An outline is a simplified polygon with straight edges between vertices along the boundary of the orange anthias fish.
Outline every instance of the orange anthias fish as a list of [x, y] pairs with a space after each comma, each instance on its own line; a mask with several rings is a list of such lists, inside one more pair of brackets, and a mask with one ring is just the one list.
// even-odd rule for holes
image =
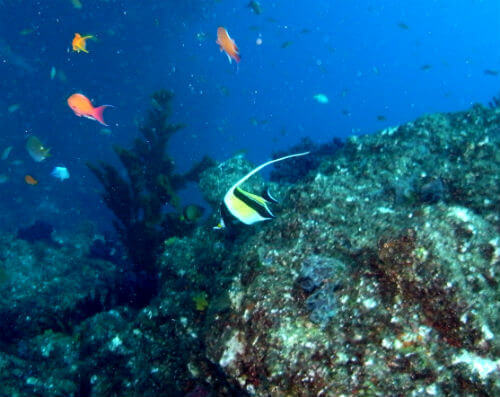
[[78, 52], [78, 53], [82, 51], [86, 53], [89, 53], [86, 49], [86, 40], [94, 37], [91, 35], [86, 36], [82, 36], [78, 33], [75, 33], [75, 35], [73, 39], [72, 44], [73, 51]]
[[38, 183], [38, 182], [35, 178], [30, 175], [26, 175], [24, 178], [25, 182], [30, 185], [37, 185]]
[[238, 64], [241, 59], [238, 48], [235, 42], [229, 35], [227, 31], [224, 27], [218, 27], [217, 32], [217, 39], [216, 43], [220, 46], [220, 52], [224, 51], [226, 54], [230, 63], [233, 62], [230, 60], [234, 59]]
[[69, 106], [74, 112], [77, 116], [82, 117], [82, 116], [97, 121], [103, 125], [108, 126], [105, 122], [103, 118], [103, 112], [105, 108], [114, 106], [110, 105], [103, 105], [98, 107], [94, 107], [89, 99], [84, 95], [79, 93], [75, 93], [68, 98], [67, 102]]

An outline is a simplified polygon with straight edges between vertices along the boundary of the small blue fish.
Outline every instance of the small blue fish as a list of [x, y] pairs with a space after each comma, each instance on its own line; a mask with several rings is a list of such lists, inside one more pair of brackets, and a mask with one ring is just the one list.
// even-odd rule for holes
[[329, 102], [329, 101], [328, 97], [324, 94], [319, 93], [319, 94], [314, 95], [313, 98], [314, 99], [319, 103], [322, 104], [328, 104]]
[[63, 180], [69, 179], [70, 175], [68, 170], [66, 167], [62, 166], [57, 166], [52, 170], [51, 175], [57, 179], [61, 180], [59, 181], [65, 181]]

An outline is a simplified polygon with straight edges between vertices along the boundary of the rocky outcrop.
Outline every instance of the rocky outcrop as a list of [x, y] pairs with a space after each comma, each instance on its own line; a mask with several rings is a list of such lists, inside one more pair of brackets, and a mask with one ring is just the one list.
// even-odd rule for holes
[[[202, 173], [200, 184], [215, 213], [190, 235], [166, 239], [158, 263], [159, 290], [146, 307], [137, 310], [122, 302], [104, 306], [88, 317], [60, 317], [61, 312], [72, 313], [90, 290], [108, 297], [109, 279], [102, 276], [115, 270], [108, 262], [76, 259], [61, 245], [45, 251], [38, 262], [28, 259], [36, 250], [25, 242], [3, 239], [4, 245], [14, 244], [6, 263], [14, 269], [1, 285], [3, 314], [9, 308], [21, 322], [11, 321], [16, 334], [0, 343], [0, 383], [8, 395], [77, 396], [154, 396], [167, 392], [173, 396], [319, 396], [362, 395], [449, 396], [453, 395], [500, 396], [499, 292], [500, 250], [500, 110], [477, 106], [465, 112], [424, 116], [417, 121], [366, 136], [353, 137], [295, 183], [272, 183], [272, 191], [282, 202], [275, 208], [276, 220], [226, 231], [214, 231], [218, 206], [226, 190], [253, 167], [242, 157], [234, 158]], [[244, 188], [257, 193], [264, 185], [259, 176]], [[31, 305], [35, 313], [28, 321], [25, 315]], [[54, 322], [49, 327], [42, 319], [54, 316]], [[12, 328], [2, 324], [4, 333]]]
[[227, 289], [229, 308], [206, 319], [207, 355], [236, 383], [252, 395], [430, 395], [497, 395], [500, 391], [499, 298], [499, 227], [500, 113], [475, 106], [467, 112], [426, 116], [414, 122], [367, 136], [350, 138], [342, 149], [302, 183], [283, 189], [284, 200], [281, 215], [271, 223], [261, 224], [238, 238], [223, 266], [235, 268], [234, 277]]

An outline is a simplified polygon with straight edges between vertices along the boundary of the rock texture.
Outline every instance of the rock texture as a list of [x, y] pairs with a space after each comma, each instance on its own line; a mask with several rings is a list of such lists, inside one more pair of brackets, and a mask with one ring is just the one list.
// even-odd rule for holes
[[411, 123], [372, 135], [352, 138], [307, 181], [288, 188], [280, 217], [271, 223], [260, 225], [237, 240], [223, 267], [235, 268], [235, 276], [228, 287], [229, 309], [208, 319], [207, 353], [211, 360], [218, 363], [229, 377], [252, 395], [300, 396], [321, 395], [495, 395], [500, 392], [499, 297], [498, 279], [499, 265], [500, 132], [498, 111], [475, 107], [467, 112], [426, 116]]
[[[275, 220], [224, 232], [211, 230], [217, 222], [217, 208], [226, 190], [253, 167], [239, 156], [204, 172], [199, 183], [215, 213], [188, 237], [166, 239], [158, 265], [159, 292], [145, 308], [132, 308], [117, 297], [84, 316], [72, 315], [89, 294], [116, 297], [127, 283], [109, 281], [122, 279], [123, 269], [108, 262], [86, 259], [89, 244], [74, 245], [68, 241], [38, 253], [36, 246], [4, 236], [0, 288], [0, 310], [11, 315], [8, 325], [2, 318], [0, 345], [0, 396], [265, 396], [500, 396], [500, 285], [500, 110], [476, 106], [465, 112], [424, 116], [414, 122], [366, 136], [353, 137], [296, 183], [273, 183], [272, 192], [280, 198]], [[258, 194], [263, 184], [257, 176], [245, 188]], [[28, 259], [41, 254], [41, 261]]]

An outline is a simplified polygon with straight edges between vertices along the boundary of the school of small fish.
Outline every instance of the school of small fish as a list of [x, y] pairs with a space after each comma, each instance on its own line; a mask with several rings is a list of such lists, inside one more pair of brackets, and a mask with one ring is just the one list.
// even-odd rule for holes
[[[233, 186], [225, 195], [221, 207], [221, 219], [219, 223], [214, 229], [222, 229], [231, 224], [238, 223], [249, 225], [274, 218], [269, 205], [277, 202], [268, 191], [259, 196], [245, 191], [239, 187], [248, 179], [263, 168], [271, 164], [291, 158], [305, 155], [309, 153], [298, 153], [269, 161], [257, 167], [237, 182]], [[94, 106], [91, 100], [82, 93], [75, 93], [67, 98], [67, 104], [77, 117], [84, 117], [98, 122], [108, 128], [103, 116], [104, 110], [113, 105]], [[221, 26], [217, 30], [217, 38], [216, 42], [219, 46], [221, 52], [225, 52], [230, 64], [233, 60], [238, 64], [241, 60], [240, 51], [234, 39], [231, 38], [226, 28]], [[42, 162], [51, 156], [50, 148], [46, 147], [38, 137], [30, 135], [26, 142], [26, 149], [31, 158], [37, 163]], [[75, 33], [71, 45], [73, 51], [77, 53], [90, 53], [87, 49], [87, 40], [94, 39], [93, 35], [83, 35]], [[190, 222], [197, 221], [203, 214], [203, 208], [194, 205], [184, 207], [182, 218]], [[63, 166], [55, 166], [50, 175], [62, 182], [70, 177], [69, 170]], [[248, 6], [258, 16], [262, 11], [260, 2], [251, 0]], [[39, 180], [30, 174], [26, 174], [23, 179], [27, 185], [34, 186], [38, 185]], [[313, 98], [320, 103], [328, 103], [328, 98], [323, 94], [317, 94]], [[1, 154], [1, 159], [6, 160], [9, 156], [13, 146], [8, 146]], [[58, 72], [54, 66], [50, 69], [50, 80], [54, 79]], [[15, 112], [20, 106], [16, 104], [9, 107], [9, 112]], [[75, 8], [81, 8], [81, 3], [77, 0], [71, 0]], [[8, 176], [1, 174], [0, 183], [4, 183], [8, 180]], [[110, 134], [110, 129], [101, 129], [101, 133]]]
[[[249, 225], [274, 218], [269, 206], [277, 201], [266, 191], [260, 195], [252, 194], [241, 189], [240, 185], [263, 168], [280, 161], [309, 154], [305, 152], [291, 155], [269, 161], [255, 168], [232, 186], [224, 197], [220, 209], [221, 220], [214, 229], [221, 229], [234, 222]], [[76, 116], [96, 121], [105, 127], [109, 127], [104, 118], [104, 110], [114, 106], [110, 105], [94, 106], [91, 100], [82, 93], [76, 92], [67, 98], [67, 104]], [[224, 52], [230, 64], [234, 60], [237, 66], [241, 61], [240, 49], [225, 27], [219, 26], [216, 33], [216, 43], [219, 47], [220, 52]], [[38, 163], [42, 162], [51, 156], [50, 148], [46, 147], [38, 137], [30, 135], [26, 141], [26, 149], [31, 158]], [[0, 53], [12, 63], [17, 65], [29, 72], [34, 70], [23, 58], [13, 53], [8, 45], [0, 40]], [[72, 52], [88, 54], [87, 41], [96, 39], [95, 35], [75, 33], [71, 43]], [[55, 166], [51, 172], [51, 176], [61, 181], [69, 179], [70, 174], [67, 168], [63, 166]], [[200, 208], [193, 206], [185, 208], [182, 215], [185, 219], [194, 220], [202, 215]], [[251, 0], [246, 6], [256, 15], [262, 15], [262, 4], [256, 0]], [[49, 76], [52, 81], [57, 77], [64, 82], [66, 78], [63, 72], [52, 65]], [[317, 93], [312, 96], [313, 100], [319, 104], [325, 105], [329, 104], [329, 97], [323, 93]], [[34, 186], [39, 183], [38, 179], [29, 174], [25, 174], [24, 180], [26, 184]], [[13, 147], [8, 145], [1, 153], [0, 159], [4, 161], [8, 159]], [[8, 113], [14, 113], [20, 108], [20, 104], [13, 104], [8, 107]], [[75, 9], [82, 9], [82, 3], [78, 0], [69, 0]], [[200, 31], [195, 37], [201, 42], [206, 40], [207, 34]], [[410, 26], [401, 21], [396, 24], [401, 30], [409, 30]], [[485, 75], [495, 76], [500, 73], [496, 70], [484, 70]], [[111, 135], [111, 128], [102, 128], [99, 132], [103, 135]], [[253, 117], [249, 120], [255, 126], [265, 123]], [[22, 29], [20, 35], [30, 35], [34, 29]], [[292, 45], [293, 41], [284, 41], [280, 47], [284, 49]], [[8, 176], [0, 173], [0, 184], [8, 181]], [[430, 70], [432, 66], [428, 64], [424, 64], [419, 68], [424, 71]], [[381, 121], [387, 121], [386, 115], [377, 115], [376, 120]], [[263, 43], [261, 33], [256, 40], [256, 46]], [[343, 109], [342, 114], [350, 116], [349, 110]], [[303, 29], [301, 33], [310, 33], [309, 29]], [[373, 73], [378, 74], [378, 69], [374, 66]], [[343, 90], [340, 96], [344, 96], [347, 90]], [[268, 17], [268, 21], [276, 21]], [[20, 165], [19, 160], [14, 161]]]

